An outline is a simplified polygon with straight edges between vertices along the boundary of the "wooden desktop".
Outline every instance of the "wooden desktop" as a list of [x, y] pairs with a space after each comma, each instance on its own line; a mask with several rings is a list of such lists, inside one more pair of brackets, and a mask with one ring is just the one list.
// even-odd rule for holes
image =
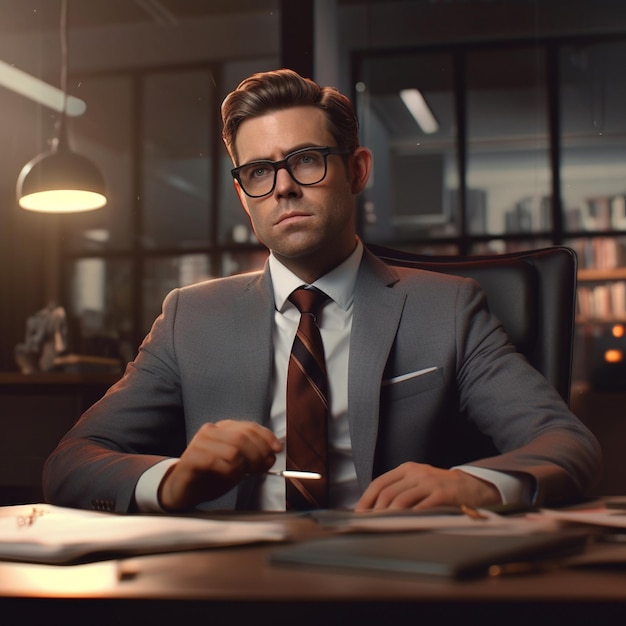
[[[368, 624], [482, 624], [529, 625], [535, 622], [573, 625], [614, 619], [620, 624], [626, 615], [626, 567], [557, 568], [531, 573], [459, 581], [403, 575], [383, 575], [317, 567], [299, 567], [271, 564], [269, 558], [275, 543], [134, 557], [68, 566], [51, 566], [0, 562], [0, 614], [13, 616], [11, 623], [38, 624], [168, 624], [179, 623], [244, 624], [351, 625], [360, 620]], [[292, 519], [288, 522], [296, 540], [320, 536], [319, 527], [308, 519]], [[626, 544], [597, 543], [589, 549], [626, 551]]]

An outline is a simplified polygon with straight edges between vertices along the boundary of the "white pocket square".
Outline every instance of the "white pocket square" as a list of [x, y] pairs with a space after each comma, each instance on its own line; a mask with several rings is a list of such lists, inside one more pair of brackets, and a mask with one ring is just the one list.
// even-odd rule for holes
[[384, 386], [398, 383], [418, 377], [437, 370], [439, 367], [433, 366], [405, 374], [394, 377], [383, 381], [382, 384]]

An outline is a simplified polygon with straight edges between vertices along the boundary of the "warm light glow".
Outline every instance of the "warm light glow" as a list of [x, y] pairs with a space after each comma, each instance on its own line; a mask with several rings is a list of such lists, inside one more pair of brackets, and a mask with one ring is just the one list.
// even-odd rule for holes
[[400, 96], [409, 111], [423, 131], [424, 133], [431, 134], [435, 132], [439, 129], [438, 123], [421, 93], [416, 89], [406, 89], [400, 91]]
[[612, 335], [617, 338], [620, 338], [624, 336], [625, 332], [625, 330], [624, 325], [620, 324], [617, 324], [612, 327]]
[[68, 116], [80, 116], [86, 112], [86, 103], [78, 98], [64, 94], [62, 90], [47, 83], [0, 60], [0, 85], [5, 87], [36, 102], [46, 106], [56, 111], [61, 112], [65, 103], [65, 111]]
[[69, 213], [94, 210], [105, 206], [107, 201], [105, 196], [99, 193], [81, 190], [50, 190], [30, 194], [20, 198], [19, 203], [22, 208], [38, 212]]
[[0, 576], [0, 585], [5, 593], [12, 593], [21, 594], [26, 589], [33, 593], [42, 597], [72, 597], [90, 595], [113, 589], [116, 587], [123, 574], [120, 564], [125, 561], [106, 561], [96, 563], [59, 567], [60, 566], [40, 565], [34, 566], [30, 564], [3, 563], [3, 572]]
[[[68, 144], [66, 121], [66, 112], [70, 99], [67, 93], [68, 48], [67, 18], [68, 0], [61, 0], [60, 32], [61, 38], [61, 90], [54, 90], [49, 94], [52, 99], [49, 105], [55, 108], [55, 102], [60, 113], [56, 129], [56, 136], [49, 151], [37, 155], [22, 168], [18, 177], [16, 188], [16, 194], [19, 206], [32, 211], [58, 213], [70, 213], [94, 210], [102, 207], [107, 203], [104, 180], [96, 166], [87, 159], [71, 151]], [[28, 84], [27, 76], [19, 84]], [[0, 67], [6, 75], [7, 67]]]
[[51, 151], [38, 155], [23, 167], [17, 180], [16, 193], [19, 205], [25, 209], [42, 212], [69, 213], [98, 209], [106, 204], [105, 187], [101, 174], [92, 162], [68, 149], [65, 136], [62, 131], [60, 136], [56, 139], [54, 147]]
[[605, 352], [604, 358], [607, 363], [620, 363], [623, 359], [623, 351], [616, 349], [610, 349]]

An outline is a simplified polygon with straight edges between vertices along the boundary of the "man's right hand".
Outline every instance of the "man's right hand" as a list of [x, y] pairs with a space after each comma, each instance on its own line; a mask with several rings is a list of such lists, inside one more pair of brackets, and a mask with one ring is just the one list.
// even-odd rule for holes
[[270, 469], [275, 461], [275, 455], [282, 450], [282, 444], [269, 429], [256, 423], [247, 421], [225, 420], [215, 423], [207, 423], [202, 426], [193, 438], [179, 460], [166, 473], [159, 488], [159, 503], [165, 511], [183, 511], [192, 508], [201, 502], [214, 499], [222, 495], [238, 484], [246, 474], [264, 473]]

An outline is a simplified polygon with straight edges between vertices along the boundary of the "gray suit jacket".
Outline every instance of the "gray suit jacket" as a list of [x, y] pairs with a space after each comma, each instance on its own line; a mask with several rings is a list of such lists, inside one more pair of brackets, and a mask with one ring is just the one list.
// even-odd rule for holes
[[[599, 443], [568, 409], [556, 391], [511, 346], [498, 321], [489, 314], [484, 295], [474, 281], [414, 269], [390, 268], [365, 250], [356, 285], [348, 378], [349, 422], [359, 486], [364, 490], [373, 477], [409, 460], [445, 467], [468, 462], [487, 468], [530, 475], [536, 480], [536, 503], [554, 503], [580, 497], [597, 481], [600, 469]], [[174, 290], [164, 301], [163, 310], [122, 379], [87, 411], [50, 456], [44, 470], [45, 499], [58, 505], [126, 511], [131, 507], [136, 481], [145, 470], [165, 457], [178, 457], [202, 423], [227, 418], [268, 423], [271, 400], [273, 295], [268, 267], [262, 272], [235, 276]], [[255, 482], [253, 477], [207, 506], [224, 509], [252, 507]], [[482, 442], [475, 439], [472, 431], [481, 431]]]

